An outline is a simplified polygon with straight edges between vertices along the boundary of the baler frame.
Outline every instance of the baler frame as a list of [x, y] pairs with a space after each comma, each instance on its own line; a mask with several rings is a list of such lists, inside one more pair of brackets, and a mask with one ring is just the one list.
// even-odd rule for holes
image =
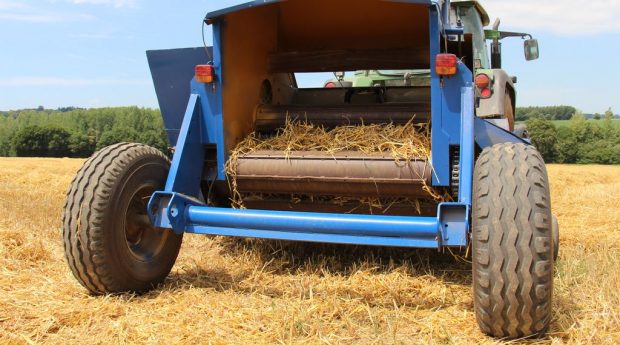
[[[211, 85], [192, 80], [189, 101], [175, 145], [175, 151], [165, 189], [154, 194], [148, 204], [149, 217], [156, 227], [173, 229], [177, 233], [189, 233], [301, 241], [403, 247], [434, 248], [466, 246], [469, 238], [472, 198], [472, 183], [476, 144], [481, 148], [504, 142], [525, 143], [522, 139], [475, 116], [474, 94], [472, 73], [464, 63], [458, 62], [458, 74], [449, 78], [443, 78], [435, 73], [434, 59], [431, 58], [431, 104], [433, 186], [450, 186], [450, 148], [459, 147], [460, 167], [458, 201], [438, 204], [437, 217], [378, 216], [236, 209], [210, 207], [204, 202], [200, 188], [204, 165], [195, 163], [204, 161], [206, 145], [215, 145], [217, 152], [217, 180], [225, 180], [224, 166], [227, 156], [225, 150], [223, 128], [222, 85], [227, 77], [222, 73], [221, 24], [216, 18], [228, 13], [274, 2], [258, 1], [207, 15], [206, 21], [213, 26], [214, 44], [212, 48], [213, 66], [218, 77]], [[442, 6], [442, 2], [418, 0], [409, 2], [429, 5], [430, 45], [431, 57], [441, 53], [441, 37], [450, 34], [463, 34], [462, 29], [455, 29], [446, 24], [448, 2]], [[177, 56], [183, 54], [182, 50], [169, 50], [165, 56]], [[166, 89], [157, 85], [164, 82], [153, 76], [157, 89]], [[160, 103], [170, 101], [160, 96]]]
[[[169, 139], [175, 148], [172, 163], [164, 153], [141, 143], [119, 143], [100, 150], [86, 161], [69, 188], [63, 216], [63, 242], [68, 263], [76, 279], [93, 294], [148, 291], [164, 281], [175, 263], [185, 233], [346, 244], [439, 249], [471, 245], [474, 311], [481, 330], [494, 337], [520, 339], [545, 334], [552, 319], [553, 266], [559, 244], [559, 226], [551, 211], [550, 185], [542, 156], [530, 143], [476, 115], [475, 103], [482, 98], [474, 93], [472, 70], [475, 64], [461, 48], [473, 37], [449, 25], [449, 0], [305, 0], [257, 1], [207, 15], [206, 22], [214, 26], [214, 47], [147, 52]], [[413, 116], [404, 128], [430, 121], [430, 152], [426, 141], [420, 156], [390, 170], [392, 157], [344, 150], [331, 156], [318, 151], [299, 151], [293, 155], [281, 148], [238, 155], [234, 147], [253, 131], [269, 135], [281, 133], [272, 131], [292, 109], [299, 119], [305, 108], [319, 115], [323, 109], [337, 109], [308, 122], [313, 126], [364, 124], [365, 118], [400, 126], [407, 115], [391, 116], [400, 107]], [[431, 68], [431, 87], [375, 88], [355, 102], [347, 95], [356, 88], [299, 90], [290, 73], [356, 69]], [[353, 197], [401, 197], [399, 208], [385, 215], [349, 214], [348, 205], [337, 205], [332, 198]], [[354, 28], [351, 22], [340, 22], [337, 32], [326, 24], [348, 9], [358, 14], [379, 13], [385, 26]], [[429, 185], [450, 190], [456, 202], [437, 203], [421, 198], [424, 209], [406, 203], [411, 195]], [[234, 193], [246, 195], [255, 202], [252, 210], [215, 207], [236, 205], [224, 199]], [[258, 182], [247, 188], [237, 182], [225, 183], [228, 176]], [[271, 116], [259, 116], [266, 106], [281, 107]], [[442, 76], [437, 74], [435, 57], [442, 62]], [[194, 66], [205, 73], [192, 80]], [[367, 106], [373, 109], [365, 114], [353, 114]], [[418, 132], [403, 132], [411, 140]], [[296, 199], [286, 202], [284, 193]], [[429, 216], [408, 216], [416, 212]], [[273, 127], [265, 130], [263, 121]]]

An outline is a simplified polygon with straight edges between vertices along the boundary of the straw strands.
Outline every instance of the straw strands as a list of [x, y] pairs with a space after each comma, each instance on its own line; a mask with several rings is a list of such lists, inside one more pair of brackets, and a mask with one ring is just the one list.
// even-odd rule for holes
[[[433, 251], [403, 249], [358, 247], [248, 240], [186, 235], [178, 260], [170, 276], [162, 286], [146, 295], [89, 296], [73, 277], [64, 258], [60, 227], [61, 210], [68, 185], [83, 161], [64, 159], [5, 159], [0, 160], [0, 344], [359, 344], [503, 344], [500, 340], [487, 338], [477, 329], [471, 295], [471, 265]], [[555, 268], [553, 314], [549, 338], [529, 340], [541, 344], [620, 344], [620, 206], [620, 166], [549, 166], [553, 205], [561, 226], [560, 259]]]
[[[369, 155], [377, 153], [389, 154], [394, 158], [395, 164], [406, 164], [417, 159], [424, 159], [429, 163], [431, 154], [430, 133], [430, 125], [426, 123], [415, 124], [413, 119], [403, 125], [388, 124], [350, 125], [337, 127], [329, 129], [306, 122], [292, 120], [288, 118], [284, 127], [279, 130], [276, 135], [263, 137], [256, 133], [251, 134], [238, 144], [231, 154], [225, 168], [227, 174], [232, 195], [231, 201], [234, 207], [244, 208], [243, 200], [245, 196], [239, 193], [236, 180], [238, 159], [243, 156], [258, 151], [265, 150], [282, 151], [286, 157], [295, 152], [304, 151], [318, 151], [330, 154], [346, 151], [357, 151]], [[445, 201], [449, 199], [449, 195], [443, 190], [424, 185], [424, 189], [433, 201]], [[366, 200], [359, 199], [361, 203], [370, 203], [376, 205], [391, 204], [394, 200], [375, 198]], [[293, 196], [294, 199], [300, 196]]]

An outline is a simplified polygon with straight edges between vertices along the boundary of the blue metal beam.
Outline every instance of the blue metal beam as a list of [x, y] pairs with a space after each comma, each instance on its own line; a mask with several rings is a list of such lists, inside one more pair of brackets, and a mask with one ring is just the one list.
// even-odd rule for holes
[[515, 134], [505, 130], [481, 118], [476, 117], [474, 120], [474, 129], [475, 141], [482, 149], [493, 146], [493, 145], [503, 143], [521, 143], [527, 145], [531, 145], [531, 143], [526, 140], [515, 135]]
[[436, 241], [438, 234], [437, 219], [428, 217], [409, 217], [342, 214], [313, 213], [281, 211], [247, 210], [193, 206], [189, 206], [186, 211], [187, 223], [217, 228], [245, 229], [292, 232], [308, 232], [326, 234], [369, 236], [426, 238]]
[[472, 190], [474, 163], [475, 159], [474, 142], [474, 93], [471, 81], [466, 87], [462, 88], [461, 103], [461, 112], [462, 110], [461, 122], [460, 164], [459, 189], [459, 202], [469, 205], [472, 205]]
[[430, 248], [438, 248], [442, 246], [463, 246], [467, 244], [469, 206], [458, 203], [446, 203], [439, 205], [438, 217], [385, 216], [276, 211], [248, 210], [208, 207], [199, 200], [176, 193], [158, 192], [152, 196], [148, 206], [149, 215], [155, 227], [172, 228], [178, 233], [187, 233], [317, 242], [386, 246]]
[[165, 191], [172, 192], [172, 191], [195, 197], [199, 197], [200, 193], [200, 183], [203, 171], [202, 167], [204, 160], [204, 147], [202, 142], [201, 127], [201, 123], [202, 115], [199, 96], [192, 93], [184, 117], [168, 177], [166, 184]]
[[189, 225], [186, 229], [186, 233], [211, 235], [256, 238], [291, 241], [356, 245], [361, 245], [391, 247], [420, 248], [436, 249], [439, 245], [437, 239], [428, 239], [393, 237], [368, 236], [360, 235], [348, 235], [313, 233], [309, 232], [303, 233], [277, 231], [242, 229], [218, 228], [193, 225]]

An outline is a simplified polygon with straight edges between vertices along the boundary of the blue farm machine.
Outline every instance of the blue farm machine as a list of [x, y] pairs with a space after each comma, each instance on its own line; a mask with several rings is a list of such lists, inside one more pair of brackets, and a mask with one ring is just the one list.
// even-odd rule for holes
[[[554, 262], [558, 244], [558, 227], [552, 212], [546, 167], [537, 149], [514, 131], [515, 79], [501, 69], [501, 39], [516, 36], [525, 39], [525, 54], [528, 61], [538, 57], [538, 43], [527, 34], [498, 31], [498, 22], [488, 31], [489, 17], [477, 1], [422, 0], [259, 0], [207, 14], [205, 22], [213, 31], [213, 47], [151, 51], [147, 53], [173, 157], [138, 143], [121, 143], [99, 150], [80, 169], [68, 192], [63, 221], [64, 246], [68, 263], [77, 280], [93, 294], [143, 292], [155, 287], [165, 279], [175, 262], [184, 233], [354, 245], [444, 249], [471, 247], [475, 312], [480, 328], [489, 335], [508, 339], [545, 334], [550, 322]], [[238, 150], [241, 143], [266, 141], [279, 136], [295, 119], [328, 133], [332, 128], [366, 129], [376, 125], [397, 126], [419, 125], [428, 140], [428, 154], [396, 160], [389, 152], [361, 150], [282, 149], [275, 146], [253, 150]], [[341, 77], [342, 71], [387, 71], [374, 74], [392, 76], [363, 86], [335, 81], [336, 87], [302, 88], [296, 83], [299, 73], [332, 72]], [[392, 198], [390, 212], [351, 211], [344, 202], [334, 202], [334, 198]], [[442, 191], [441, 197], [426, 195], [429, 190]], [[232, 201], [247, 194], [242, 207]]]

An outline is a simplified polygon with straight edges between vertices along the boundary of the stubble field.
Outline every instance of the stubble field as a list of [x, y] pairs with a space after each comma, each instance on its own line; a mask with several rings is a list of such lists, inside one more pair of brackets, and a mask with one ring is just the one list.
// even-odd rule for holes
[[[494, 343], [478, 331], [473, 312], [470, 264], [449, 255], [428, 251], [300, 244], [186, 236], [177, 264], [163, 286], [149, 294], [96, 297], [88, 295], [72, 276], [65, 262], [61, 240], [60, 217], [66, 188], [83, 161], [66, 159], [5, 159], [0, 160], [0, 342], [14, 344], [45, 343], [56, 344], [135, 343], [163, 344], [184, 343], [242, 344], [271, 343], [449, 344]], [[549, 337], [534, 342], [612, 344], [620, 341], [620, 167], [551, 165], [550, 170], [553, 207], [561, 226], [561, 249], [556, 268], [553, 322]]]

